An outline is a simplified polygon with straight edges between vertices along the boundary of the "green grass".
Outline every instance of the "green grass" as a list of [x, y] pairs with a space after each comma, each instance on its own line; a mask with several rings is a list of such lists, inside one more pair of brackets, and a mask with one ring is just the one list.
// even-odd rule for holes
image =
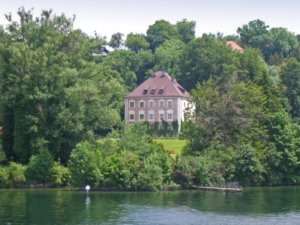
[[163, 145], [165, 148], [165, 149], [173, 152], [177, 155], [180, 155], [182, 153], [183, 149], [187, 143], [186, 140], [173, 139], [156, 139], [157, 142], [163, 144]]

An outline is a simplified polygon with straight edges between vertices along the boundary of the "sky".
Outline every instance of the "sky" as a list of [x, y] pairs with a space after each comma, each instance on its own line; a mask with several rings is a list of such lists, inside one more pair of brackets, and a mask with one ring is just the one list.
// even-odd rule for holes
[[296, 0], [213, 0], [148, 0], [146, 1], [140, 0], [40, 0], [0, 0], [0, 24], [5, 26], [6, 20], [4, 15], [11, 12], [14, 18], [17, 19], [15, 15], [19, 7], [23, 6], [26, 10], [33, 8], [34, 15], [38, 17], [42, 9], [52, 9], [55, 14], [59, 15], [64, 12], [67, 17], [76, 16], [74, 27], [80, 29], [92, 37], [96, 31], [99, 36], [110, 38], [112, 34], [118, 32], [122, 33], [126, 36], [129, 32], [146, 34], [148, 27], [161, 19], [167, 20], [173, 24], [183, 19], [196, 22], [196, 37], [200, 36], [204, 33], [223, 33], [224, 35], [235, 34], [238, 28], [252, 20], [258, 19], [262, 20], [271, 27], [284, 27], [296, 34], [300, 34], [300, 1]]

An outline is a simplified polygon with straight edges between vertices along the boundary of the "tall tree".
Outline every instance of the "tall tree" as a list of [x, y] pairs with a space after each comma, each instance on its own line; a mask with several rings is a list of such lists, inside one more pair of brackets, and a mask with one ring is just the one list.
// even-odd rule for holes
[[[71, 151], [77, 143], [89, 133], [99, 129], [109, 129], [119, 120], [120, 100], [119, 95], [124, 96], [123, 87], [118, 80], [111, 77], [111, 71], [103, 68], [96, 64], [92, 54], [94, 50], [103, 41], [89, 38], [79, 30], [73, 30], [73, 19], [69, 19], [62, 15], [53, 15], [51, 11], [42, 11], [41, 16], [34, 18], [31, 12], [21, 8], [18, 12], [20, 20], [15, 22], [8, 15], [9, 23], [7, 32], [10, 39], [5, 49], [1, 49], [0, 59], [4, 67], [0, 74], [0, 87], [4, 116], [4, 125], [3, 146], [7, 156], [11, 160], [27, 163], [30, 157], [43, 149], [49, 150], [54, 158], [66, 163]], [[114, 85], [115, 89], [108, 88], [107, 85]]]
[[157, 48], [154, 55], [155, 55], [155, 65], [154, 70], [163, 70], [174, 76], [175, 76], [180, 73], [179, 72], [179, 68], [180, 58], [183, 52], [185, 45], [181, 40], [177, 39], [172, 39], [165, 42]]
[[285, 66], [283, 66], [281, 74], [282, 80], [284, 85], [286, 86], [285, 95], [288, 99], [291, 106], [291, 108], [290, 112], [293, 118], [298, 117], [300, 117], [300, 64], [296, 59], [292, 58], [287, 61], [287, 62]]
[[115, 49], [120, 49], [123, 45], [124, 44], [123, 41], [123, 34], [118, 32], [119, 33], [116, 33], [112, 35], [110, 40], [109, 42], [109, 46]]
[[208, 35], [204, 35], [203, 37], [195, 39], [188, 44], [183, 51], [179, 64], [180, 72], [178, 75], [178, 79], [181, 84], [188, 90], [194, 88], [198, 82], [206, 81], [211, 78], [215, 78], [220, 77], [224, 74], [228, 72], [227, 70], [234, 70], [238, 67], [239, 63], [238, 59], [239, 53], [235, 52], [230, 48], [221, 40], [216, 39], [214, 36]]
[[177, 30], [181, 40], [185, 43], [188, 43], [195, 38], [195, 32], [196, 22], [194, 21], [188, 21], [187, 19], [183, 19], [183, 20], [177, 22], [175, 26]]
[[268, 33], [268, 30], [269, 26], [265, 24], [265, 22], [261, 20], [257, 19], [257, 20], [250, 21], [249, 23], [242, 26], [237, 29], [237, 32], [240, 36], [241, 43], [246, 46], [249, 46], [255, 48], [260, 48], [262, 43], [264, 39], [264, 35]]
[[144, 50], [145, 50], [149, 49], [150, 45], [148, 41], [146, 40], [146, 36], [142, 34], [135, 34], [131, 33], [127, 35], [126, 42], [125, 42], [127, 47], [131, 50], [137, 52]]
[[176, 29], [172, 24], [167, 21], [163, 20], [158, 20], [160, 21], [156, 21], [153, 25], [150, 25], [147, 31], [147, 39], [150, 44], [150, 47], [153, 52], [154, 52], [156, 48], [166, 41], [171, 39], [174, 38], [178, 38], [178, 33]]
[[298, 49], [299, 45], [297, 38], [295, 35], [284, 28], [272, 28], [266, 36], [264, 42], [262, 47], [261, 45], [261, 49], [268, 63], [275, 65], [278, 65], [282, 63], [284, 59], [288, 58], [288, 57], [293, 55], [296, 50]]
[[[216, 141], [223, 144], [225, 146], [231, 146], [237, 143], [239, 139], [250, 131], [255, 123], [256, 117], [262, 113], [265, 102], [265, 98], [261, 89], [255, 85], [250, 83], [248, 84], [238, 81], [236, 75], [230, 75], [225, 76], [225, 80], [221, 83], [211, 80], [198, 85], [192, 92], [193, 100], [196, 104], [196, 108], [193, 129], [187, 129], [186, 137], [191, 140], [192, 148], [197, 151], [203, 150]], [[196, 130], [200, 132], [193, 132]]]

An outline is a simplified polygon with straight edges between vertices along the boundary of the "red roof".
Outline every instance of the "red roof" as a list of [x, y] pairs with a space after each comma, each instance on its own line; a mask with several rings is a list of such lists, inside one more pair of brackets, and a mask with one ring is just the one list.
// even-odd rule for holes
[[232, 49], [240, 52], [244, 52], [244, 49], [237, 44], [236, 42], [232, 41], [227, 41], [226, 44], [228, 46], [232, 48]]
[[143, 97], [148, 96], [167, 97], [184, 97], [188, 98], [190, 96], [188, 92], [174, 79], [168, 74], [166, 72], [162, 71], [158, 71], [150, 77], [141, 84], [129, 94], [125, 97]]

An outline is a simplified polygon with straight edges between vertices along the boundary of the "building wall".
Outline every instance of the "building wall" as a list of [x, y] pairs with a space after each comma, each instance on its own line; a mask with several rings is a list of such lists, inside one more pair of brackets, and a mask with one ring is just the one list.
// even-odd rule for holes
[[[130, 123], [141, 121], [147, 121], [151, 123], [157, 122], [161, 122], [160, 113], [164, 113], [164, 120], [168, 122], [172, 122], [172, 121], [176, 120], [180, 121], [183, 116], [182, 109], [181, 97], [154, 97], [149, 96], [145, 97], [127, 97], [125, 100], [125, 120]], [[144, 112], [144, 120], [140, 120], [140, 114]], [[140, 107], [140, 102], [144, 100], [144, 107]], [[168, 107], [168, 101], [172, 101], [172, 107]], [[149, 114], [153, 113], [153, 119], [149, 118]], [[168, 118], [168, 114], [172, 113], [172, 119]], [[162, 108], [160, 104], [160, 101], [165, 102]], [[130, 115], [134, 115], [134, 119], [130, 119]], [[134, 107], [131, 107], [131, 102], [134, 102]], [[150, 107], [150, 102], [153, 102], [153, 107]]]

